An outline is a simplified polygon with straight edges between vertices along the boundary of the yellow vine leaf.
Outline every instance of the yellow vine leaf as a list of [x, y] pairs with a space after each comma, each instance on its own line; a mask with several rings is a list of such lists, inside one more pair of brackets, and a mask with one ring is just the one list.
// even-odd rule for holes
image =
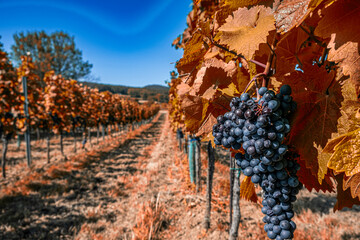
[[224, 94], [228, 95], [229, 96], [236, 96], [234, 95], [239, 94], [239, 90], [238, 92], [237, 88], [233, 82], [231, 83], [230, 83], [228, 87], [224, 89], [220, 89], [221, 93]]
[[321, 146], [314, 143], [314, 147], [317, 149], [318, 155], [318, 163], [319, 167], [317, 177], [318, 177], [318, 181], [321, 185], [328, 171], [328, 167], [327, 167], [329, 159], [330, 159], [331, 155], [330, 153], [324, 152]]
[[334, 152], [328, 162], [328, 167], [338, 172], [345, 172], [346, 175], [349, 176], [356, 174], [360, 172], [360, 128], [348, 134], [334, 147]]
[[203, 112], [207, 109], [209, 105], [208, 101], [200, 97], [196, 96], [187, 95], [183, 97], [183, 99], [181, 107], [183, 109], [185, 116], [185, 120], [186, 130], [192, 133], [198, 132], [197, 131], [201, 125], [204, 119], [203, 116]]
[[219, 29], [219, 35], [216, 37], [220, 39], [220, 43], [228, 45], [230, 49], [235, 51], [239, 54], [241, 54], [247, 59], [251, 59], [253, 55], [258, 48], [259, 44], [265, 43], [268, 35], [271, 30], [276, 29], [274, 24], [275, 20], [272, 13], [270, 8], [259, 6], [249, 8], [240, 8], [234, 12], [232, 16], [230, 16], [226, 19], [226, 23], [222, 25]]
[[342, 95], [344, 97], [344, 101], [341, 104], [341, 116], [338, 120], [337, 132], [332, 134], [332, 138], [328, 141], [324, 148], [321, 151], [321, 147], [317, 147], [319, 155], [318, 156], [319, 168], [318, 177], [320, 184], [328, 169], [328, 163], [332, 154], [335, 152], [335, 146], [351, 139], [352, 131], [356, 130], [359, 126], [359, 118], [356, 117], [357, 111], [360, 107], [360, 103], [357, 100], [355, 89], [350, 81], [346, 80], [349, 78], [341, 74], [337, 76], [337, 81], [344, 82], [341, 89]]
[[258, 198], [256, 194], [254, 185], [251, 181], [251, 178], [246, 176], [241, 183], [240, 188], [240, 198], [250, 201], [255, 202], [257, 202]]
[[186, 43], [184, 53], [182, 58], [177, 62], [176, 67], [178, 71], [184, 73], [188, 73], [192, 72], [195, 67], [201, 62], [202, 58], [206, 52], [206, 50], [203, 46], [203, 38], [202, 34], [198, 33], [195, 33], [190, 40]]

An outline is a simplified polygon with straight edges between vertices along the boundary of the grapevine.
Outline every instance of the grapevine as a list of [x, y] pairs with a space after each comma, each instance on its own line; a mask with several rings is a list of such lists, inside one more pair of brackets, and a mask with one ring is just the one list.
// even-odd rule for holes
[[[176, 72], [170, 84], [170, 117], [174, 130], [181, 126], [189, 134], [194, 134], [215, 145], [230, 149], [247, 178], [241, 184], [240, 196], [248, 200], [256, 201], [255, 188], [247, 179], [251, 179], [253, 183], [259, 184], [263, 190], [263, 212], [268, 215], [264, 217], [265, 229], [269, 238], [280, 239], [288, 239], [293, 237], [295, 224], [291, 222], [292, 214], [287, 216], [285, 225], [281, 229], [282, 214], [292, 208], [290, 202], [294, 201], [299, 188], [304, 187], [309, 190], [336, 192], [337, 198], [334, 211], [360, 204], [360, 180], [359, 155], [354, 153], [354, 149], [359, 149], [360, 143], [358, 139], [359, 127], [360, 92], [359, 69], [359, 35], [353, 33], [359, 31], [358, 27], [360, 2], [347, 0], [327, 1], [202, 1], [193, 1], [193, 7], [187, 18], [188, 26], [182, 34], [174, 40], [173, 46], [184, 49], [183, 57], [176, 64]], [[274, 213], [274, 205], [281, 206], [281, 213]], [[236, 238], [236, 231], [231, 237]], [[259, 168], [265, 171], [259, 173]]]

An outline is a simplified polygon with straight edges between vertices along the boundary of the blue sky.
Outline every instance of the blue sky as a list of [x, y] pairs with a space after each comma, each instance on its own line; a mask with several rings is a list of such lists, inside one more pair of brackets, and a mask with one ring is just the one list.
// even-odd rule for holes
[[169, 72], [174, 69], [174, 62], [180, 58], [183, 50], [176, 50], [170, 46], [172, 42], [186, 27], [186, 17], [191, 9], [191, 0], [153, 0], [149, 1], [97, 0], [10, 0], [0, 0], [0, 41], [4, 44], [5, 50], [9, 52], [13, 41], [13, 33], [25, 31], [44, 30], [50, 33], [58, 30], [62, 30], [75, 37], [76, 46], [83, 52], [83, 58], [93, 64], [92, 74], [100, 79], [100, 83], [117, 84], [131, 86], [144, 86], [150, 84], [158, 84], [165, 85], [164, 81], [169, 79]]

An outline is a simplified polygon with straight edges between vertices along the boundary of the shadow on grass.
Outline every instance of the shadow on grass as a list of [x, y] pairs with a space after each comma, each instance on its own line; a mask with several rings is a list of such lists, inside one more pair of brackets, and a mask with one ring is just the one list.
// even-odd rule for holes
[[[28, 196], [20, 195], [3, 197], [0, 201], [0, 225], [3, 226], [11, 227], [13, 231], [0, 231], [0, 239], [56, 239], [63, 239], [63, 235], [72, 235], [79, 230], [86, 217], [80, 215], [66, 214], [70, 210], [62, 206], [61, 207], [53, 205], [53, 200], [41, 198], [39, 194], [33, 194]], [[35, 221], [31, 218], [34, 214], [41, 217], [43, 221]]]
[[[296, 202], [294, 204], [294, 211], [298, 214], [302, 212], [303, 210], [307, 210], [308, 209], [315, 213], [322, 213], [326, 214], [332, 212], [334, 206], [336, 202], [336, 198], [337, 197], [333, 196], [324, 195], [320, 193], [316, 193], [316, 197], [302, 197], [298, 198]], [[360, 212], [360, 206], [355, 206], [354, 204], [353, 208], [345, 208], [340, 211], [345, 211]]]

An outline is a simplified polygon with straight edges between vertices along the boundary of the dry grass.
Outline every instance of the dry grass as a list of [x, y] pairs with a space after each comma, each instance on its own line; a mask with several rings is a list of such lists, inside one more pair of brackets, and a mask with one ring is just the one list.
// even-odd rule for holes
[[169, 221], [167, 218], [167, 214], [165, 205], [159, 201], [160, 195], [159, 193], [156, 200], [151, 200], [147, 202], [142, 204], [138, 213], [136, 217], [136, 223], [132, 230], [134, 234], [133, 236], [133, 240], [158, 239], [158, 233], [167, 225]]

